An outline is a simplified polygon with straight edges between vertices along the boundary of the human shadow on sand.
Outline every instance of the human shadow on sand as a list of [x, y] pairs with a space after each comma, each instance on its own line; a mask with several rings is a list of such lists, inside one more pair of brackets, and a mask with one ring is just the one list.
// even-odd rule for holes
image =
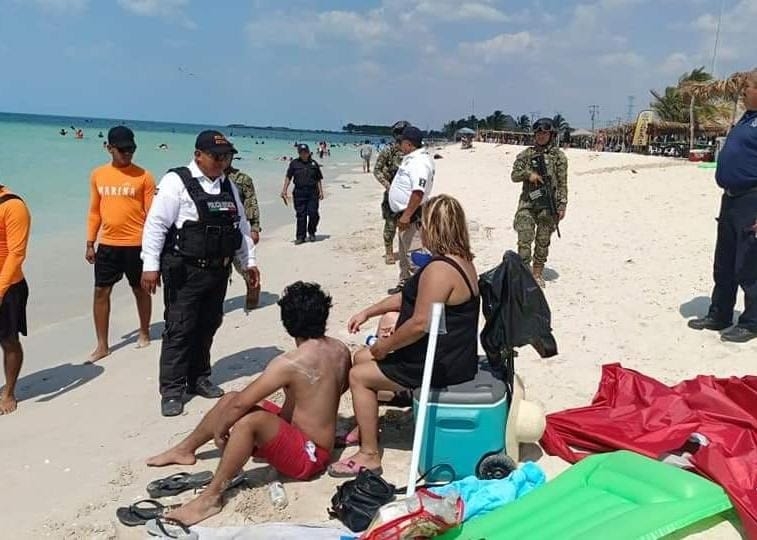
[[[121, 336], [121, 341], [118, 343], [110, 347], [110, 354], [127, 347], [131, 345], [136, 345], [139, 334], [138, 328], [128, 333]], [[165, 326], [163, 320], [150, 325], [149, 330], [149, 335], [151, 343], [160, 340], [162, 337], [163, 331]]]
[[[244, 294], [236, 297], [228, 299], [224, 301], [224, 315], [235, 311], [244, 309], [246, 297]], [[278, 294], [261, 291], [258, 306], [253, 312], [272, 305], [276, 304], [280, 298]]]
[[248, 377], [262, 372], [272, 359], [284, 353], [283, 349], [273, 346], [268, 347], [256, 347], [244, 350], [219, 359], [213, 366], [211, 380], [215, 383], [220, 385], [243, 377]]
[[[683, 318], [688, 319], [698, 317], [703, 317], [707, 315], [711, 301], [709, 296], [698, 296], [680, 305], [679, 312]], [[737, 319], [742, 312], [739, 311], [735, 311], [734, 315]]]
[[67, 363], [33, 373], [22, 377], [17, 384], [17, 399], [21, 401], [39, 398], [36, 402], [45, 402], [50, 401], [82, 386], [104, 373], [104, 368], [100, 365], [88, 363], [82, 364], [75, 364]]

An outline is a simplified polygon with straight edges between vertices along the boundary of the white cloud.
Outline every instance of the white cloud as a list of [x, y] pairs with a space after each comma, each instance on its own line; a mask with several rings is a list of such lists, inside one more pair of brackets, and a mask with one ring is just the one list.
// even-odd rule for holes
[[662, 62], [659, 67], [659, 71], [665, 75], [677, 77], [684, 72], [691, 69], [691, 60], [687, 54], [680, 52], [674, 52], [667, 56]]
[[281, 12], [269, 15], [262, 19], [253, 21], [247, 24], [246, 31], [251, 42], [255, 45], [262, 46], [273, 43], [313, 48], [322, 43], [346, 41], [367, 46], [378, 44], [391, 35], [392, 29], [382, 17], [379, 11], [375, 10], [363, 15], [353, 12], [336, 10], [317, 13], [300, 14], [296, 16]]
[[536, 41], [529, 32], [524, 31], [519, 33], [511, 34], [504, 33], [487, 40], [476, 42], [467, 42], [459, 44], [459, 49], [462, 54], [470, 58], [479, 59], [485, 63], [489, 64], [512, 59], [514, 55], [520, 54], [535, 49], [537, 45]]
[[491, 1], [468, 2], [464, 1], [446, 0], [418, 0], [417, 4], [412, 11], [425, 17], [434, 18], [445, 21], [453, 21], [472, 20], [494, 22], [504, 22], [510, 19], [504, 12], [493, 6]]
[[196, 28], [196, 24], [187, 16], [184, 10], [188, 4], [188, 0], [118, 0], [118, 4], [124, 9], [138, 16], [151, 17], [159, 17], [191, 29]]
[[644, 64], [644, 59], [638, 53], [627, 51], [623, 52], [611, 53], [600, 55], [598, 59], [599, 63], [604, 66], [616, 66], [639, 67]]

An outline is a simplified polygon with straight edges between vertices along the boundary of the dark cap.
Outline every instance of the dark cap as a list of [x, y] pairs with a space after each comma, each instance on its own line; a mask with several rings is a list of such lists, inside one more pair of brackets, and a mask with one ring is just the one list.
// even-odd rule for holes
[[126, 126], [117, 126], [110, 129], [107, 136], [108, 144], [116, 148], [125, 148], [136, 147], [133, 131]]
[[544, 117], [546, 118], [541, 118], [535, 121], [532, 128], [534, 132], [541, 131], [556, 132], [553, 119]]
[[419, 148], [423, 145], [423, 134], [421, 130], [416, 127], [412, 126], [407, 126], [402, 132], [400, 137], [400, 141], [405, 140], [409, 141]]
[[207, 130], [200, 133], [197, 137], [195, 147], [198, 150], [213, 154], [222, 154], [227, 153], [236, 154], [237, 151], [221, 132], [213, 130]]
[[310, 152], [309, 146], [308, 145], [303, 143], [304, 144], [298, 144], [297, 147], [297, 151], [300, 152], [307, 151], [305, 152]]

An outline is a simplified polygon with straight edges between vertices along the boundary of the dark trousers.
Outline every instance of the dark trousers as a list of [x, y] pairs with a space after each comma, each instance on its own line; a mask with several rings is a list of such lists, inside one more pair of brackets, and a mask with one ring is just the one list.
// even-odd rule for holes
[[714, 279], [715, 285], [712, 295], [709, 316], [719, 321], [731, 323], [733, 319], [733, 314], [738, 288], [743, 288], [745, 295], [745, 310], [738, 320], [738, 325], [757, 332], [757, 240], [754, 232], [751, 228], [757, 218], [757, 191], [737, 197], [723, 195], [718, 223], [718, 230], [714, 261]]
[[163, 280], [165, 312], [165, 323], [160, 360], [160, 393], [165, 398], [181, 397], [187, 386], [191, 387], [201, 378], [209, 377], [211, 373], [210, 360], [210, 351], [214, 335], [221, 324], [223, 315], [223, 305], [229, 277], [229, 267], [204, 269], [186, 264], [180, 257], [165, 255], [161, 263], [161, 272]]
[[299, 190], [295, 189], [293, 193], [293, 202], [296, 215], [296, 238], [304, 240], [306, 235], [315, 235], [320, 218], [319, 213], [319, 198], [317, 190]]

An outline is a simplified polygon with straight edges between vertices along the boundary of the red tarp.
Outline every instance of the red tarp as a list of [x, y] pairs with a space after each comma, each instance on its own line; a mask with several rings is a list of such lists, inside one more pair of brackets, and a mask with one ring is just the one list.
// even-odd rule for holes
[[[540, 443], [546, 452], [574, 463], [590, 453], [627, 449], [656, 459], [662, 454], [680, 449], [694, 432], [703, 435], [711, 442], [695, 451], [691, 460], [697, 472], [722, 486], [728, 493], [741, 518], [749, 538], [757, 539], [757, 376], [723, 379], [710, 376], [699, 376], [670, 387], [638, 372], [624, 368], [619, 364], [604, 365], [598, 391], [590, 406], [551, 414], [547, 418], [547, 428]], [[571, 446], [585, 451], [574, 451]]]

